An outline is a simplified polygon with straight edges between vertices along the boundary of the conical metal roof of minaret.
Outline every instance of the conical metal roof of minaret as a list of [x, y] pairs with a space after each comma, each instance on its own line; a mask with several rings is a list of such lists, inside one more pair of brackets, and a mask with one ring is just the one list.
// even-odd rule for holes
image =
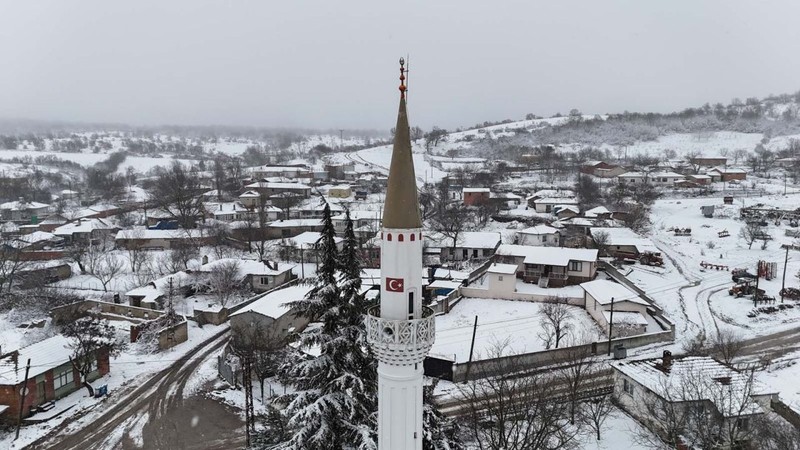
[[383, 228], [405, 229], [418, 228], [422, 227], [420, 215], [415, 173], [412, 155], [409, 124], [407, 115], [406, 106], [403, 60], [401, 60], [401, 83], [400, 87], [401, 95], [396, 127], [393, 149], [384, 208], [383, 223]]

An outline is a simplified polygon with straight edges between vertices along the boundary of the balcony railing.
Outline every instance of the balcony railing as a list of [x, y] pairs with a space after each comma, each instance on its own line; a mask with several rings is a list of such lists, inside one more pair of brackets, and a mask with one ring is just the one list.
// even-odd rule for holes
[[398, 320], [384, 319], [380, 317], [380, 307], [376, 306], [368, 309], [365, 321], [368, 342], [373, 351], [381, 362], [394, 365], [409, 365], [422, 362], [435, 341], [435, 321], [434, 312], [431, 308], [423, 307], [422, 317], [418, 319]]

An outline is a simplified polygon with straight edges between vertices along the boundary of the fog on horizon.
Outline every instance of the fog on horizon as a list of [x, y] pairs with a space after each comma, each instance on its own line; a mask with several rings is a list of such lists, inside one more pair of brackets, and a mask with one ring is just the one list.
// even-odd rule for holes
[[536, 2], [526, 1], [410, 1], [377, 4], [369, 1], [227, 2], [190, 0], [109, 2], [96, 0], [77, 2], [48, 1], [30, 2], [0, 0], [4, 25], [0, 29], [0, 52], [5, 58], [0, 75], [0, 117], [91, 122], [119, 122], [132, 124], [231, 125], [280, 127], [389, 129], [394, 123], [398, 93], [398, 58], [410, 54], [409, 105], [412, 122], [425, 128], [467, 126], [487, 120], [519, 119], [529, 112], [546, 116], [576, 108], [586, 113], [634, 111], [672, 111], [709, 102], [729, 102], [732, 98], [794, 92], [800, 89], [800, 27], [800, 1], [697, 1], [645, 2], [633, 0]]

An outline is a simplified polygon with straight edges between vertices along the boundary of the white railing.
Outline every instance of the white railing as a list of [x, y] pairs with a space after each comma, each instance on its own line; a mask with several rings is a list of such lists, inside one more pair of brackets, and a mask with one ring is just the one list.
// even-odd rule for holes
[[371, 348], [381, 362], [394, 365], [409, 365], [422, 362], [435, 341], [435, 321], [434, 312], [431, 308], [423, 307], [422, 317], [418, 319], [398, 320], [385, 319], [380, 317], [380, 307], [376, 306], [368, 310], [365, 320], [368, 342]]

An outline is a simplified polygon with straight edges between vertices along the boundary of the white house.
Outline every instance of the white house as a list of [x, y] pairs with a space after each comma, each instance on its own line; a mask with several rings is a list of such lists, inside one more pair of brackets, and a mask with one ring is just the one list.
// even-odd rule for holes
[[268, 261], [261, 261], [233, 258], [224, 258], [202, 265], [197, 271], [201, 273], [209, 273], [213, 271], [222, 264], [235, 262], [237, 266], [238, 277], [243, 283], [248, 285], [254, 292], [264, 292], [286, 283], [293, 279], [292, 271], [294, 264], [281, 263]]
[[435, 232], [424, 235], [427, 254], [438, 254], [441, 262], [476, 260], [488, 258], [492, 256], [501, 243], [501, 235], [497, 232], [460, 232], [454, 246], [453, 239]]
[[46, 204], [37, 202], [28, 202], [21, 198], [19, 200], [0, 204], [0, 220], [4, 221], [25, 222], [38, 221], [46, 217], [49, 213], [50, 206]]
[[[719, 448], [728, 448], [730, 430], [741, 430], [740, 436], [749, 436], [751, 419], [765, 413], [769, 408], [771, 400], [778, 395], [753, 378], [748, 372], [742, 372], [706, 356], [672, 357], [671, 352], [665, 350], [662, 358], [623, 361], [612, 363], [614, 397], [622, 408], [650, 430], [663, 438], [668, 434], [685, 436], [689, 435], [683, 427], [693, 422], [690, 417], [703, 416], [703, 423], [694, 426], [718, 427], [725, 431], [718, 436], [722, 444]], [[686, 442], [686, 448], [694, 448], [691, 442]]]
[[618, 175], [617, 178], [620, 183], [633, 184], [641, 184], [646, 182], [656, 186], [672, 186], [675, 182], [680, 181], [685, 179], [685, 176], [674, 172], [657, 172], [647, 173], [634, 171]]
[[496, 251], [495, 262], [517, 265], [517, 277], [529, 283], [536, 283], [543, 287], [559, 287], [569, 285], [573, 285], [592, 280], [596, 274], [597, 262], [597, 249], [583, 249], [527, 246], [523, 245], [501, 244]]
[[558, 229], [545, 225], [538, 225], [517, 231], [517, 243], [521, 245], [552, 247], [559, 246], [560, 238], [560, 232]]
[[557, 206], [577, 206], [578, 202], [575, 198], [561, 197], [546, 197], [530, 200], [528, 205], [532, 205], [536, 212], [543, 213], [548, 213], [553, 212], [553, 209]]
[[593, 319], [608, 333], [611, 318], [612, 300], [613, 302], [613, 318], [612, 337], [619, 337], [646, 333], [648, 324], [647, 317], [648, 303], [641, 299], [639, 295], [621, 284], [607, 280], [599, 279], [579, 284], [584, 291], [584, 307]]

